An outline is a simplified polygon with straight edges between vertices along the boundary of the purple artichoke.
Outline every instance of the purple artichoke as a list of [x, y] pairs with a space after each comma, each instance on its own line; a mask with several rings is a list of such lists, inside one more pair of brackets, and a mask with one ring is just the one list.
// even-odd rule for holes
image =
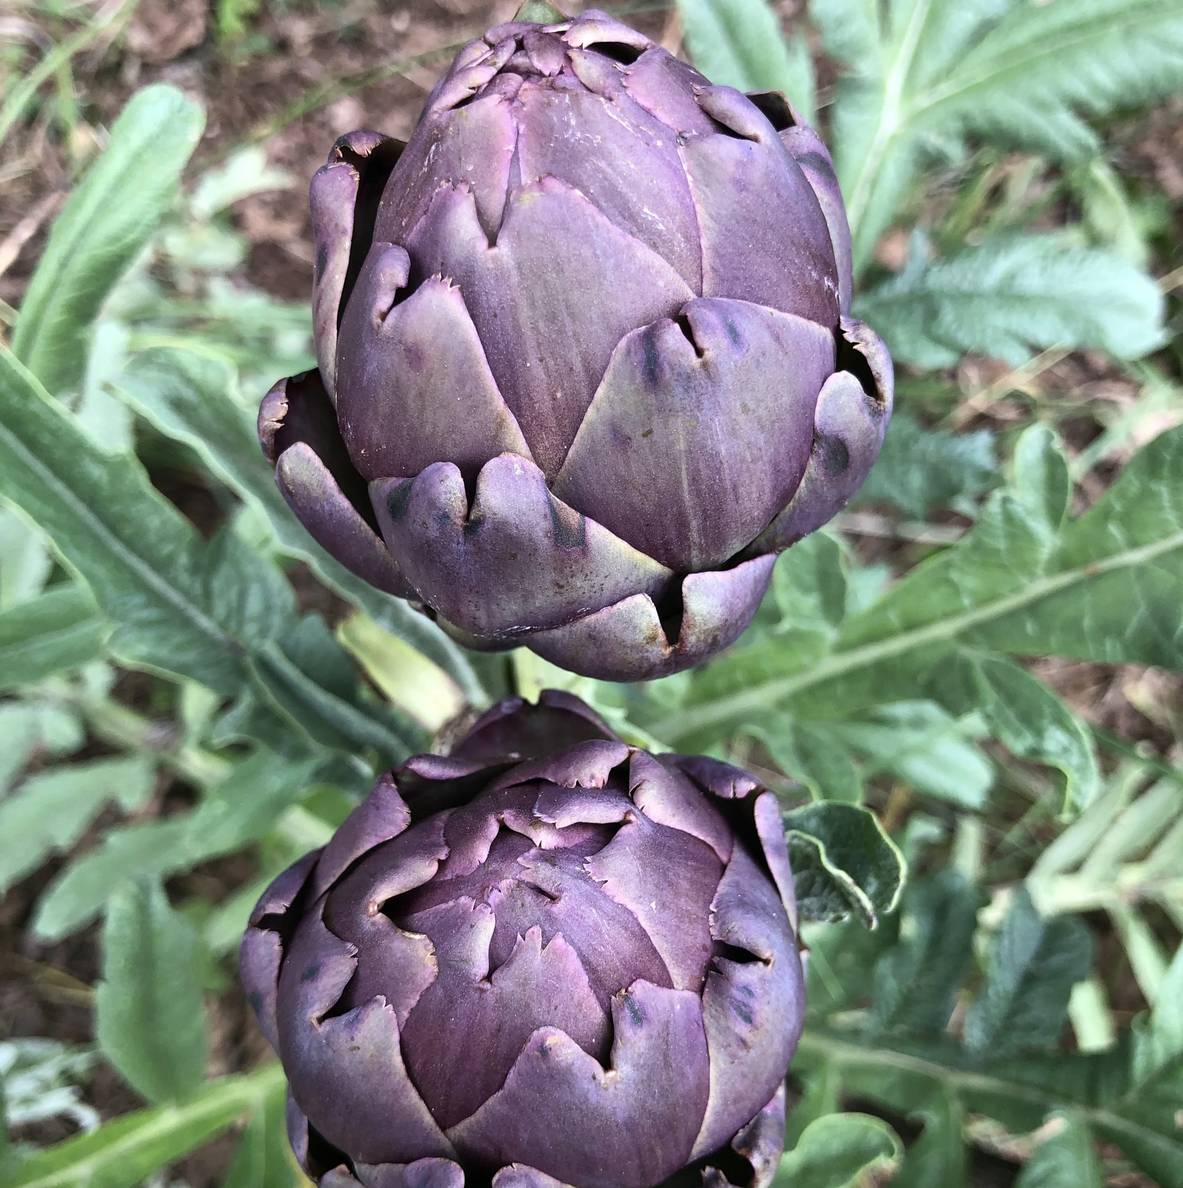
[[284, 495], [315, 538], [352, 570], [386, 591], [423, 603], [455, 637], [477, 648], [525, 645], [564, 668], [605, 679], [644, 679], [688, 668], [733, 641], [751, 619], [770, 580], [775, 554], [828, 521], [863, 483], [880, 445], [892, 404], [891, 359], [873, 331], [849, 317], [852, 254], [844, 207], [827, 149], [780, 93], [743, 94], [708, 80], [636, 31], [597, 10], [551, 25], [513, 21], [466, 45], [435, 88], [407, 145], [369, 131], [344, 136], [310, 186], [318, 252], [314, 305], [319, 370], [279, 383], [262, 402], [259, 433]]
[[804, 1006], [791, 874], [776, 799], [745, 772], [707, 758], [649, 754], [623, 743], [586, 705], [569, 695], [547, 691], [535, 707], [513, 699], [490, 709], [448, 758], [421, 754], [382, 778], [324, 849], [308, 855], [275, 880], [254, 910], [241, 952], [242, 980], [264, 1031], [282, 1059], [290, 1084], [289, 1133], [300, 1163], [323, 1187], [462, 1188], [466, 1175], [499, 1188], [651, 1188], [689, 1166], [694, 1184], [767, 1188], [780, 1158], [784, 1131], [784, 1075], [801, 1030]]

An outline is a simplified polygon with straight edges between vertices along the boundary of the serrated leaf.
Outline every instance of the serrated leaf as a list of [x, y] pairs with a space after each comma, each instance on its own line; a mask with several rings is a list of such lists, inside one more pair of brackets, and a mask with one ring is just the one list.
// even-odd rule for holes
[[157, 223], [173, 200], [182, 171], [201, 134], [205, 119], [201, 107], [169, 84], [155, 84], [134, 95], [112, 127], [107, 148], [78, 185], [52, 227], [47, 247], [26, 291], [13, 339], [13, 351], [54, 394], [77, 387], [83, 377], [89, 328], [107, 295], [154, 231]]
[[[1025, 458], [1023, 470], [1045, 475], [1026, 490], [1021, 475], [986, 501], [977, 525], [960, 544], [916, 567], [864, 611], [843, 621], [830, 652], [800, 665], [791, 651], [780, 652], [773, 636], [760, 645], [766, 655], [741, 670], [739, 649], [688, 678], [689, 690], [678, 712], [645, 725], [655, 736], [675, 746], [689, 738], [700, 750], [737, 727], [784, 708], [813, 717], [847, 717], [906, 696], [932, 697], [960, 648], [968, 648], [976, 654], [1059, 655], [1103, 662], [1183, 667], [1183, 605], [1177, 595], [1183, 576], [1183, 429], [1163, 433], [1134, 457], [1110, 491], [1083, 516], [1059, 527], [1053, 514], [1064, 489], [1049, 477], [1056, 469]], [[723, 683], [714, 676], [717, 666], [729, 674]]]
[[982, 903], [980, 894], [950, 868], [930, 880], [910, 884], [905, 890], [902, 906], [901, 943], [883, 956], [877, 965], [872, 1019], [874, 1030], [940, 1034], [946, 1027], [954, 1006], [955, 995], [962, 984], [970, 964], [977, 912]]
[[283, 554], [307, 562], [329, 587], [362, 610], [381, 627], [409, 643], [451, 675], [474, 704], [481, 705], [488, 699], [461, 649], [426, 617], [411, 610], [404, 601], [383, 593], [348, 571], [314, 542], [283, 500], [259, 446], [253, 417], [229, 398], [236, 383], [232, 368], [226, 362], [187, 350], [160, 348], [139, 353], [120, 377], [117, 390], [122, 398], [163, 433], [193, 449], [216, 476], [265, 514]]
[[928, 263], [919, 260], [896, 277], [860, 296], [855, 303], [855, 314], [875, 327], [897, 360], [928, 369], [952, 366], [964, 354], [973, 350], [1018, 367], [1038, 350], [1050, 347], [1100, 347], [1121, 358], [1136, 358], [1163, 344], [1164, 298], [1153, 278], [1121, 257], [1099, 249], [1070, 246], [1060, 235], [1027, 235], [996, 238]]
[[812, 0], [809, 13], [821, 31], [825, 50], [848, 68], [837, 89], [832, 116], [835, 162], [853, 230], [856, 268], [865, 266], [881, 233], [892, 224], [916, 175], [937, 145], [949, 154], [967, 132], [1009, 148], [1021, 144], [1061, 159], [1079, 159], [1092, 153], [1098, 140], [1081, 115], [1101, 115], [1171, 93], [1183, 85], [1183, 19], [1174, 0], [1075, 0], [1071, 3], [1041, 4], [1016, 0], [902, 0], [882, 6], [855, 0]]
[[208, 1033], [199, 969], [198, 938], [191, 924], [171, 909], [158, 881], [143, 881], [121, 885], [110, 897], [103, 935], [103, 980], [95, 987], [96, 1035], [102, 1051], [123, 1076], [150, 1104], [179, 1103], [191, 1098], [203, 1081], [208, 1049]]
[[192, 813], [109, 831], [100, 846], [64, 869], [49, 885], [38, 904], [33, 922], [34, 931], [45, 939], [60, 939], [101, 913], [109, 896], [125, 878], [163, 878], [222, 854], [233, 852], [273, 826], [278, 815], [305, 792], [316, 766], [312, 759], [295, 765], [262, 750], [236, 766], [228, 777]]
[[267, 1096], [251, 1118], [238, 1141], [233, 1161], [222, 1183], [222, 1188], [301, 1188], [304, 1178], [297, 1168], [288, 1139], [285, 1115], [286, 1098], [285, 1087], [281, 1082]]
[[818, 1118], [805, 1129], [795, 1147], [783, 1155], [773, 1181], [774, 1188], [854, 1188], [867, 1175], [888, 1170], [897, 1163], [902, 1153], [902, 1144], [890, 1126], [879, 1118], [857, 1113], [834, 1113]]
[[275, 1060], [250, 1073], [223, 1077], [205, 1086], [186, 1104], [160, 1106], [124, 1114], [94, 1131], [42, 1149], [27, 1158], [6, 1182], [7, 1188], [133, 1188], [158, 1169], [180, 1159], [224, 1129], [249, 1110], [256, 1109], [285, 1082], [281, 1066]]
[[1055, 1045], [1064, 1026], [1072, 986], [1087, 977], [1092, 963], [1092, 938], [1084, 924], [1072, 917], [1042, 918], [1026, 888], [1017, 889], [991, 953], [985, 983], [965, 1017], [964, 1037], [967, 1050], [976, 1054], [990, 1053], [991, 1058]]
[[106, 456], [6, 348], [0, 347], [0, 491], [43, 526], [69, 564], [85, 577], [97, 601], [116, 625], [108, 646], [126, 663], [195, 679], [226, 695], [236, 692], [245, 681], [242, 654], [282, 630], [293, 607], [292, 593], [279, 573], [224, 530], [207, 545], [188, 521], [153, 488], [133, 455]]
[[1064, 804], [1067, 809], [1078, 810], [1088, 805], [1100, 790], [1100, 776], [1090, 731], [1059, 697], [1028, 671], [1000, 657], [961, 652], [932, 687], [946, 706], [958, 713], [979, 710], [991, 734], [1017, 756], [1057, 768], [1064, 774]]
[[715, 84], [731, 86], [744, 92], [783, 91], [798, 109], [806, 122], [812, 122], [815, 96], [811, 56], [803, 39], [795, 38], [787, 44], [776, 14], [765, 0], [678, 0], [686, 47], [695, 66]]
[[994, 435], [988, 428], [960, 434], [924, 428], [898, 408], [893, 414], [880, 453], [870, 474], [854, 501], [854, 506], [887, 502], [915, 519], [925, 519], [932, 510], [974, 500], [993, 484], [997, 476], [997, 466], [994, 456]]
[[107, 803], [116, 802], [127, 811], [140, 806], [149, 796], [156, 780], [152, 761], [144, 755], [127, 758], [103, 759], [42, 771], [28, 778], [17, 790], [0, 801], [0, 896], [52, 853], [69, 850]]
[[848, 804], [819, 802], [783, 814], [799, 909], [802, 919], [833, 922], [854, 914], [869, 928], [875, 928], [881, 915], [895, 909], [904, 881], [906, 867], [901, 853], [882, 828], [876, 816], [867, 809]]
[[67, 583], [0, 613], [0, 692], [5, 692], [81, 666], [100, 655], [111, 627], [101, 618], [90, 594], [74, 583]]
[[1015, 1181], [1015, 1188], [1103, 1188], [1104, 1178], [1095, 1153], [1087, 1126], [1074, 1114], [1055, 1115], [1045, 1128], [1045, 1132]]

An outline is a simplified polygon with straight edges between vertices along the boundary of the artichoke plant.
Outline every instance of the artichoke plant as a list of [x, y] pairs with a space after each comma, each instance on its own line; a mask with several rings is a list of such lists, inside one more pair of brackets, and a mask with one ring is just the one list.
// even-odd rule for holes
[[310, 187], [317, 248], [314, 312], [319, 370], [281, 382], [263, 399], [259, 435], [286, 499], [314, 537], [357, 575], [421, 605], [470, 647], [524, 645], [567, 669], [608, 680], [644, 679], [688, 668], [734, 640], [750, 620], [769, 582], [776, 553], [825, 523], [860, 487], [879, 449], [892, 404], [891, 360], [874, 332], [849, 316], [852, 247], [843, 204], [826, 146], [778, 92], [745, 95], [710, 81], [638, 32], [593, 9], [572, 20], [503, 23], [464, 47], [433, 91], [408, 143], [363, 131], [341, 137]]
[[777, 802], [752, 776], [713, 759], [646, 753], [624, 743], [582, 701], [552, 690], [534, 706], [512, 698], [486, 713], [447, 758], [421, 754], [383, 777], [328, 843], [281, 874], [257, 905], [241, 950], [242, 979], [264, 1031], [281, 1056], [290, 1083], [289, 1134], [300, 1163], [325, 1188], [461, 1188], [467, 1176], [499, 1188], [650, 1188], [689, 1168], [687, 1184], [768, 1186], [779, 1159], [784, 1137], [784, 1076], [802, 1026], [804, 993], [791, 876]]

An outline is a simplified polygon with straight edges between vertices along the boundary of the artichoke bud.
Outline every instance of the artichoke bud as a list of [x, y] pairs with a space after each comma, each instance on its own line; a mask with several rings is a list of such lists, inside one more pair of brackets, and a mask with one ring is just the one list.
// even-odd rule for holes
[[713, 759], [646, 753], [621, 741], [591, 709], [570, 695], [547, 690], [535, 706], [512, 698], [484, 714], [448, 757], [420, 754], [381, 778], [328, 844], [280, 874], [256, 906], [241, 951], [241, 973], [248, 997], [289, 1078], [289, 1136], [300, 1164], [324, 1188], [462, 1188], [466, 1181], [501, 1188], [647, 1188], [668, 1182], [767, 1188], [781, 1156], [785, 1115], [784, 1077], [804, 1020], [804, 988], [786, 843], [775, 797], [748, 774]]
[[594, 8], [571, 20], [534, 0], [518, 16], [465, 46], [435, 87], [407, 144], [365, 130], [341, 137], [310, 187], [317, 248], [313, 311], [319, 369], [281, 382], [263, 399], [259, 432], [282, 493], [313, 536], [346, 566], [375, 585], [420, 605], [469, 646], [496, 649], [524, 644], [555, 664], [604, 680], [649, 679], [697, 664], [739, 636], [767, 588], [776, 553], [827, 522], [861, 486], [880, 446], [892, 405], [892, 367], [882, 342], [850, 316], [852, 242], [831, 159], [822, 141], [778, 92], [745, 95], [710, 81], [635, 30]]

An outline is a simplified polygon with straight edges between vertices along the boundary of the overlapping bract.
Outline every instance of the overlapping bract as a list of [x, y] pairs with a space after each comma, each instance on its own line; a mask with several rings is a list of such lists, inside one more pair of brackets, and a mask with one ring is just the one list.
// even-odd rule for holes
[[549, 691], [535, 707], [512, 698], [487, 713], [448, 758], [421, 754], [382, 778], [324, 849], [307, 856], [278, 878], [257, 905], [240, 954], [243, 981], [263, 1029], [283, 1060], [290, 1084], [289, 1133], [302, 1166], [324, 1187], [462, 1188], [466, 1175], [501, 1188], [652, 1188], [687, 1166], [711, 1188], [768, 1188], [784, 1143], [784, 1075], [800, 1033], [805, 1002], [790, 871], [776, 798], [745, 773], [714, 760], [644, 752], [626, 745], [579, 700]]
[[457, 637], [476, 647], [527, 646], [565, 668], [607, 679], [643, 679], [690, 667], [732, 641], [749, 621], [768, 585], [774, 554], [826, 522], [858, 490], [878, 451], [893, 400], [890, 357], [872, 331], [850, 317], [850, 234], [829, 154], [779, 93], [746, 96], [709, 81], [637, 32], [592, 9], [569, 23], [500, 25], [463, 48], [432, 94], [408, 144], [363, 131], [342, 138], [310, 187], [318, 254], [314, 305], [319, 371], [280, 383], [263, 401], [259, 431], [284, 495], [315, 537], [352, 569], [380, 587], [422, 603]]

